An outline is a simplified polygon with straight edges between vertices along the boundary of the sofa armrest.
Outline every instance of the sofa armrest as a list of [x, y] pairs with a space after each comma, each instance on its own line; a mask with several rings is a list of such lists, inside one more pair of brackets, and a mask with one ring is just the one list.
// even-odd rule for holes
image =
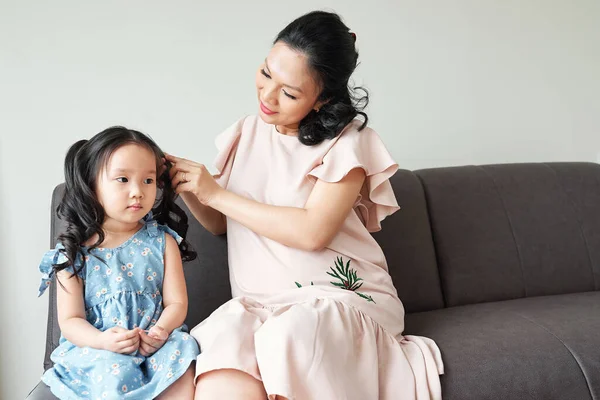
[[58, 400], [52, 393], [49, 387], [40, 381], [29, 394], [25, 400]]

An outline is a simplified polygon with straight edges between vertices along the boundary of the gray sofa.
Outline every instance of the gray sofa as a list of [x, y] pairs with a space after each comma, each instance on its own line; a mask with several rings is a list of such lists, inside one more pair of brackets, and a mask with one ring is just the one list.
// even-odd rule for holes
[[[392, 276], [406, 309], [406, 333], [431, 337], [440, 346], [447, 372], [442, 378], [443, 397], [447, 400], [486, 399], [600, 400], [600, 165], [588, 163], [552, 163], [548, 164], [516, 164], [443, 168], [414, 171], [401, 170], [391, 179], [401, 210], [384, 221], [383, 230], [374, 235], [385, 251]], [[191, 307], [186, 322], [192, 327], [230, 298], [225, 237], [213, 237], [193, 220], [188, 237], [200, 256], [185, 267]], [[49, 357], [59, 338], [53, 285], [51, 289], [44, 369], [52, 365]], [[32, 400], [53, 399], [47, 387], [40, 382], [27, 398]], [[63, 190], [59, 185], [52, 196], [53, 211]], [[51, 234], [55, 238], [61, 226], [53, 215]]]

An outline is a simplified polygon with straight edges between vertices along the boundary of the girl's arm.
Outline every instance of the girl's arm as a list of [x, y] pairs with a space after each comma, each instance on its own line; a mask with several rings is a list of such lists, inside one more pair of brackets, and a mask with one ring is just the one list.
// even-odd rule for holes
[[127, 330], [123, 328], [113, 328], [103, 332], [97, 329], [88, 322], [85, 317], [84, 292], [83, 280], [73, 276], [68, 271], [62, 270], [57, 275], [57, 310], [59, 325], [63, 336], [70, 342], [79, 347], [88, 347], [127, 354], [136, 350], [139, 343], [139, 329]]
[[180, 253], [177, 243], [172, 236], [165, 234], [165, 263], [162, 295], [164, 310], [155, 325], [162, 328], [169, 334], [176, 328], [180, 327], [183, 324], [187, 314], [188, 305], [188, 301], [186, 285]]
[[361, 168], [352, 169], [341, 181], [333, 183], [317, 180], [304, 208], [274, 206], [261, 203], [230, 192], [220, 187], [204, 166], [185, 159], [169, 156], [169, 160], [173, 163], [171, 174], [173, 185], [178, 193], [188, 192], [194, 195], [199, 203], [216, 210], [247, 227], [258, 234], [288, 246], [305, 250], [314, 251], [324, 248], [331, 242], [355, 204], [366, 177], [365, 171]]

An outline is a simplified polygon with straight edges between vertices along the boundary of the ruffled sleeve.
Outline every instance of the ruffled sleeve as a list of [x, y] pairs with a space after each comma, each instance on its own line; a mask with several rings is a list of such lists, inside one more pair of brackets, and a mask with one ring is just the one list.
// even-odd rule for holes
[[366, 180], [358, 200], [355, 205], [355, 209], [369, 232], [375, 232], [381, 230], [381, 221], [399, 209], [389, 178], [398, 170], [398, 164], [394, 161], [377, 133], [368, 127], [359, 132], [356, 123], [351, 123], [339, 137], [335, 143], [323, 158], [322, 163], [309, 172], [309, 176], [331, 183], [338, 182], [348, 174], [353, 168], [362, 168], [366, 174]]
[[[68, 260], [66, 256], [63, 252], [64, 246], [60, 243], [56, 245], [55, 249], [49, 251], [45, 253], [39, 266], [39, 270], [42, 275], [40, 286], [38, 292], [38, 297], [41, 296], [50, 285], [55, 274], [53, 266], [58, 264], [62, 264]], [[75, 266], [78, 270], [81, 266], [81, 256], [77, 256]], [[72, 273], [76, 270], [71, 266], [65, 269], [65, 271]], [[79, 276], [83, 278], [82, 270], [79, 271]]]
[[215, 142], [218, 152], [214, 162], [214, 165], [217, 171], [215, 178], [217, 182], [221, 187], [226, 188], [228, 183], [239, 141], [242, 131], [244, 122], [246, 118], [244, 117], [238, 121], [216, 137]]
[[184, 239], [176, 232], [172, 229], [165, 225], [159, 223], [155, 220], [153, 218], [152, 212], [149, 212], [144, 218], [145, 223], [148, 234], [153, 237], [161, 237], [163, 233], [168, 234], [174, 238], [179, 245]]

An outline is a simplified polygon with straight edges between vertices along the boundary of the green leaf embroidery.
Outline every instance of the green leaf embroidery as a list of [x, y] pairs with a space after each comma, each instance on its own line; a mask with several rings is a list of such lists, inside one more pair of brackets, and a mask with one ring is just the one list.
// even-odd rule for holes
[[357, 291], [364, 283], [363, 279], [358, 277], [356, 270], [350, 268], [350, 264], [351, 260], [348, 260], [344, 266], [343, 257], [337, 257], [334, 266], [336, 267], [330, 267], [331, 272], [328, 271], [327, 274], [341, 282], [337, 282], [331, 281], [330, 283], [335, 286], [347, 290], [353, 291], [360, 297], [365, 299], [369, 302], [376, 303], [370, 295], [366, 295]]

